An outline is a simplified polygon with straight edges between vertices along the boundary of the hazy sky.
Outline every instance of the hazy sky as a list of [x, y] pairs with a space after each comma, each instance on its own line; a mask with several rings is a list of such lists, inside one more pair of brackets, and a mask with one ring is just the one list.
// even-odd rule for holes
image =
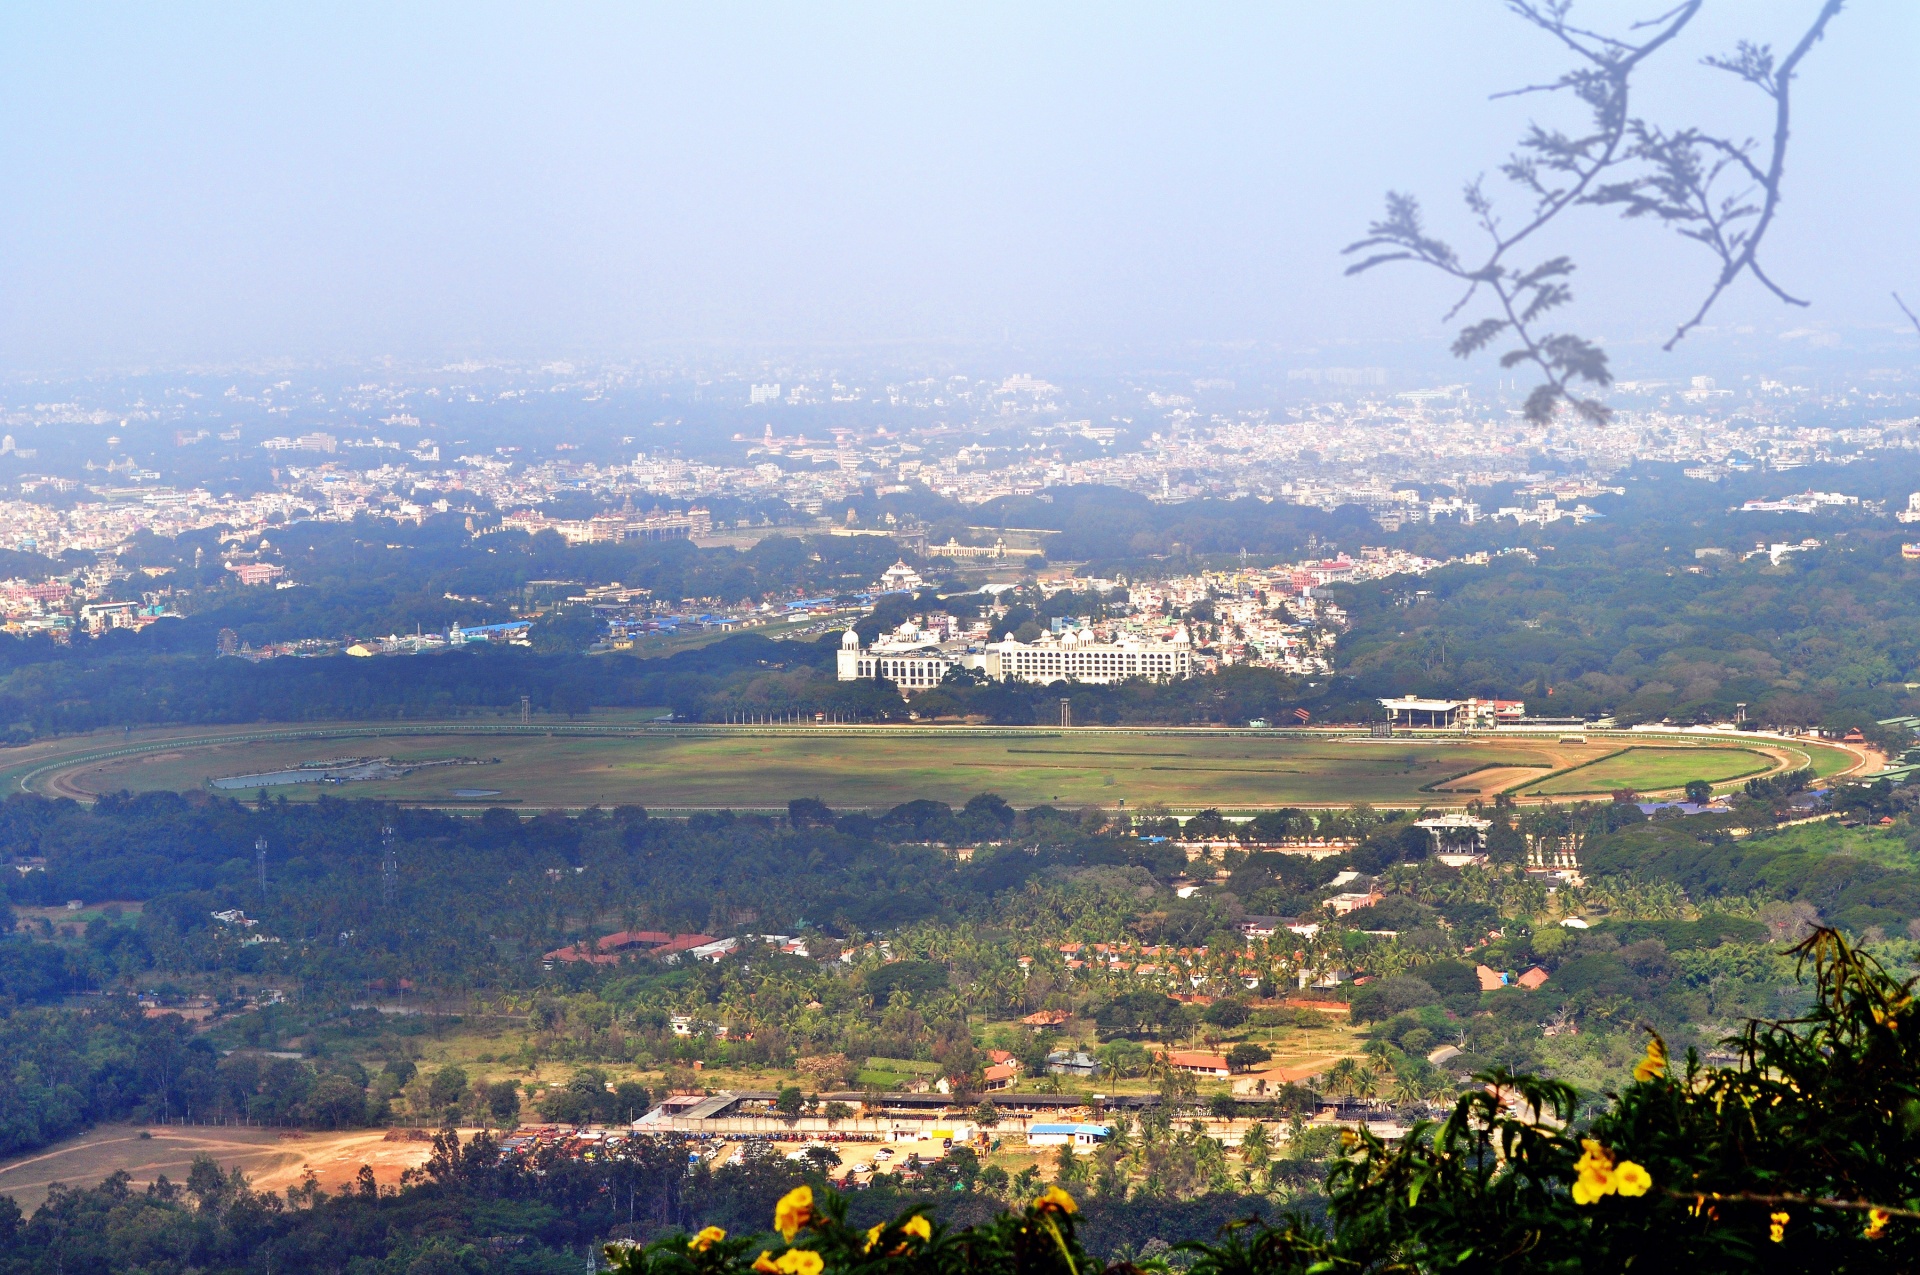
[[[1490, 91], [1556, 74], [1567, 60], [1492, 0], [1320, 0], [1239, 5], [358, 5], [5, 5], [0, 22], [0, 368], [104, 368], [133, 362], [467, 354], [620, 356], [682, 345], [1000, 341], [1153, 351], [1237, 340], [1294, 350], [1435, 334], [1446, 292], [1409, 270], [1345, 281], [1337, 250], [1362, 229], [1390, 185], [1422, 193], [1441, 228], [1457, 226], [1460, 180], [1495, 167], [1528, 117], [1568, 110], [1542, 98], [1489, 102]], [[1891, 286], [1919, 301], [1920, 7], [1909, 0], [1855, 0], [1803, 75], [1788, 200], [1771, 243], [1773, 273], [1818, 303], [1789, 313], [1742, 285], [1719, 319], [1761, 334], [1892, 332]], [[1652, 228], [1615, 229], [1591, 213], [1580, 236], [1582, 328], [1628, 346], [1662, 332], [1704, 285], [1710, 265]], [[1667, 121], [1704, 118], [1745, 135], [1771, 127], [1758, 94], [1696, 64], [1743, 34], [1789, 44], [1818, 0], [1710, 0], [1707, 16], [1648, 84], [1646, 105]], [[1595, 24], [1664, 9], [1592, 0], [1578, 10]]]

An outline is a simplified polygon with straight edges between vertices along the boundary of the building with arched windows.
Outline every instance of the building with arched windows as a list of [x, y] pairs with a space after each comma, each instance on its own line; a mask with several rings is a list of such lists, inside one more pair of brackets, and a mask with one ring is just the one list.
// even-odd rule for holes
[[909, 692], [938, 685], [953, 667], [971, 668], [992, 680], [1008, 679], [1037, 684], [1064, 682], [1105, 685], [1136, 679], [1165, 682], [1192, 676], [1192, 650], [1182, 631], [1171, 641], [1147, 641], [1125, 638], [1115, 642], [1099, 642], [1089, 628], [1042, 635], [1031, 644], [1008, 639], [969, 648], [940, 640], [939, 635], [902, 626], [902, 631], [879, 636], [870, 648], [864, 649], [857, 633], [848, 629], [836, 656], [839, 681], [885, 678]]
[[857, 633], [851, 629], [845, 631], [837, 658], [837, 674], [840, 681], [883, 679], [892, 681], [906, 692], [937, 686], [963, 658], [960, 654], [943, 650], [937, 642], [883, 637], [869, 650], [863, 650]]
[[1169, 681], [1187, 678], [1192, 674], [1192, 651], [1182, 629], [1171, 642], [1124, 639], [1117, 642], [1099, 642], [1090, 629], [1068, 630], [1058, 635], [1046, 633], [1030, 644], [1008, 639], [985, 646], [979, 667], [991, 680], [1004, 678], [1044, 684], [1065, 681], [1087, 684], [1110, 684], [1135, 679]]

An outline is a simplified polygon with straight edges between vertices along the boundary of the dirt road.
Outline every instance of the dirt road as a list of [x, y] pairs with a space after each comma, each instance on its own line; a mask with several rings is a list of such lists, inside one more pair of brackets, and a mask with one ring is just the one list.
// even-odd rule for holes
[[196, 1154], [211, 1154], [224, 1170], [239, 1166], [258, 1189], [280, 1191], [301, 1181], [309, 1167], [322, 1186], [333, 1191], [354, 1180], [362, 1163], [370, 1166], [381, 1185], [396, 1186], [403, 1170], [423, 1164], [431, 1151], [428, 1142], [388, 1140], [386, 1129], [360, 1130], [333, 1133], [234, 1127], [156, 1127], [148, 1130], [128, 1125], [102, 1125], [82, 1136], [0, 1163], [0, 1194], [11, 1195], [24, 1211], [31, 1212], [45, 1200], [50, 1183], [93, 1186], [115, 1171], [126, 1170], [140, 1189], [161, 1175], [182, 1183]]

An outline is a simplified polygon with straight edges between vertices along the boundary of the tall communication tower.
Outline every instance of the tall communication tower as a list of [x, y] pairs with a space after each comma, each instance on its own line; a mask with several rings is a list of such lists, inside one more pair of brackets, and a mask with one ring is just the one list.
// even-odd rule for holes
[[383, 852], [381, 871], [382, 877], [382, 893], [383, 903], [390, 907], [394, 904], [397, 894], [397, 860], [394, 842], [394, 829], [389, 825], [384, 825], [381, 830], [381, 836]]
[[263, 836], [258, 836], [255, 843], [255, 854], [257, 874], [262, 905], [265, 904], [267, 892], [267, 839]]

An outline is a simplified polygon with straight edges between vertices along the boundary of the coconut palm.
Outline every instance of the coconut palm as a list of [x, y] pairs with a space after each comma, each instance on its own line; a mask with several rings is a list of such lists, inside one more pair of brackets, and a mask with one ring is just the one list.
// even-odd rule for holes
[[1394, 1101], [1398, 1104], [1410, 1106], [1424, 1100], [1426, 1088], [1417, 1077], [1409, 1072], [1403, 1072], [1395, 1076], [1391, 1091]]
[[1239, 1146], [1243, 1162], [1249, 1170], [1256, 1172], [1263, 1170], [1271, 1160], [1271, 1145], [1267, 1126], [1256, 1120], [1243, 1134]]
[[1325, 1090], [1330, 1094], [1353, 1094], [1353, 1086], [1360, 1068], [1353, 1058], [1341, 1058], [1326, 1074]]

